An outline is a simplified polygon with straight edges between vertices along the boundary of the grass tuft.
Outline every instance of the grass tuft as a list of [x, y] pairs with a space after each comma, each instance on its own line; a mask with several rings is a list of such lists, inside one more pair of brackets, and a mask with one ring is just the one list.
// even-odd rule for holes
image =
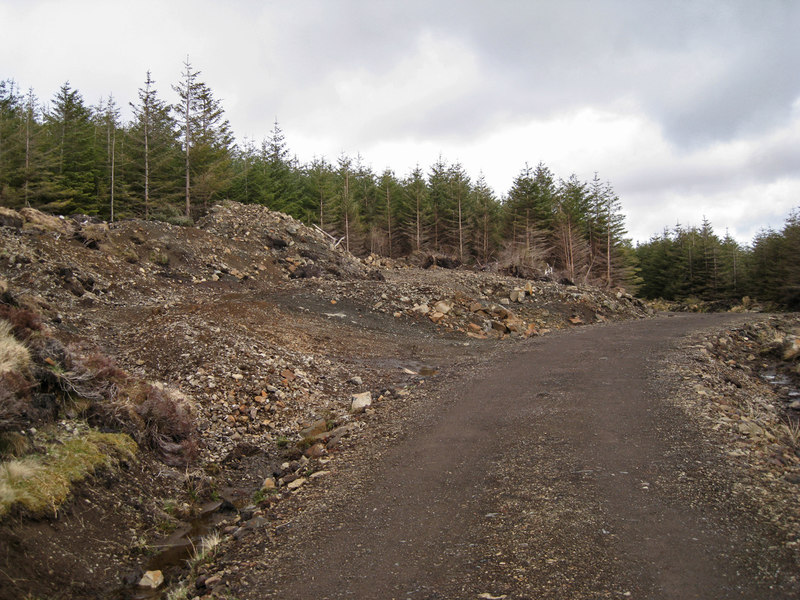
[[30, 364], [30, 354], [27, 348], [14, 337], [12, 324], [5, 320], [0, 320], [0, 374], [10, 372], [19, 372], [27, 370]]

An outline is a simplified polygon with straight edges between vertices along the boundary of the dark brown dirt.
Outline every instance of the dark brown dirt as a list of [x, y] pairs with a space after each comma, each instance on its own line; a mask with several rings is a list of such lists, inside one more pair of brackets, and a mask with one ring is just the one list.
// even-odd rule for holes
[[216, 566], [231, 596], [238, 598], [627, 598], [796, 598], [799, 592], [796, 557], [782, 545], [775, 527], [759, 518], [746, 499], [731, 492], [739, 475], [707, 437], [667, 398], [679, 383], [658, 378], [676, 344], [686, 333], [733, 322], [731, 315], [694, 315], [624, 323], [587, 329], [536, 340], [498, 354], [470, 375], [443, 382], [425, 401], [407, 409], [399, 433], [390, 444], [378, 437], [353, 452], [328, 479], [326, 494], [305, 488], [276, 515], [277, 519], [228, 552]]

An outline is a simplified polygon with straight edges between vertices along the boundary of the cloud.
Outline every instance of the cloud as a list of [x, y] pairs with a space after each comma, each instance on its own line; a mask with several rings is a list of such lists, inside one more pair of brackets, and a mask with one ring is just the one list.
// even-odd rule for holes
[[[291, 150], [302, 159], [360, 153], [379, 170], [388, 165], [401, 175], [418, 163], [426, 169], [440, 154], [450, 161], [461, 161], [475, 179], [482, 170], [498, 194], [504, 194], [524, 163], [546, 162], [558, 176], [590, 179], [595, 171], [613, 183], [630, 215], [629, 227], [640, 239], [679, 219], [699, 221], [704, 213], [724, 228], [726, 214], [747, 237], [747, 222], [765, 222], [799, 202], [795, 186], [800, 155], [800, 3], [777, 0], [706, 0], [676, 3], [659, 0], [460, 1], [302, 0], [293, 1], [231, 0], [223, 4], [207, 0], [127, 3], [110, 0], [7, 0], [0, 4], [0, 22], [15, 24], [0, 35], [0, 72], [48, 99], [66, 79], [92, 104], [112, 92], [124, 109], [150, 69], [162, 98], [171, 102], [186, 54], [222, 103], [237, 136], [261, 141], [277, 117]], [[768, 205], [754, 202], [753, 198], [769, 198]]]

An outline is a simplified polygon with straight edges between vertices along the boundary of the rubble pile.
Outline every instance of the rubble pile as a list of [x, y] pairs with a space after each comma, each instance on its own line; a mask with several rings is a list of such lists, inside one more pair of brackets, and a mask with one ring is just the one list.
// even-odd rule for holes
[[[797, 509], [797, 487], [800, 483], [800, 346], [800, 316], [773, 316], [765, 320], [737, 326], [702, 339], [694, 338], [687, 347], [683, 362], [672, 376], [684, 381], [676, 400], [686, 411], [714, 433], [730, 459], [745, 475], [741, 480], [739, 492], [761, 500], [753, 503], [777, 526], [785, 532], [787, 546], [800, 548], [800, 513]], [[771, 502], [763, 502], [763, 498], [771, 498]]]

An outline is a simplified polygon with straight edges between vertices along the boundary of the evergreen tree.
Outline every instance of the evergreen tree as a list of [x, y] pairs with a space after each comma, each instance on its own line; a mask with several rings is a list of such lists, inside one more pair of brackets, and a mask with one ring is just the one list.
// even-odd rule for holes
[[421, 168], [417, 165], [403, 181], [403, 203], [401, 207], [402, 220], [401, 231], [406, 240], [407, 247], [409, 252], [419, 252], [426, 246], [430, 237], [430, 216], [431, 210], [429, 202], [429, 191]]
[[500, 207], [491, 189], [487, 184], [482, 173], [471, 190], [470, 239], [471, 250], [479, 263], [485, 265], [491, 261], [495, 253], [500, 235], [500, 221], [499, 217]]
[[25, 176], [24, 163], [24, 150], [23, 137], [25, 113], [24, 100], [13, 80], [0, 81], [0, 200], [4, 204], [9, 206], [20, 205], [23, 199], [21, 192]]
[[323, 158], [314, 158], [304, 169], [305, 190], [304, 197], [309, 200], [309, 205], [314, 205], [314, 219], [309, 219], [318, 222], [322, 229], [327, 231], [331, 228], [335, 220], [336, 188], [336, 176], [332, 166]]
[[551, 225], [555, 194], [553, 179], [549, 171], [541, 162], [535, 172], [527, 163], [513, 182], [504, 206], [505, 217], [504, 234], [505, 241], [504, 262], [517, 273], [531, 275], [545, 270], [553, 248], [548, 240]]
[[200, 86], [198, 79], [200, 72], [194, 70], [187, 55], [184, 65], [184, 70], [181, 75], [182, 79], [178, 84], [173, 86], [173, 90], [178, 94], [180, 102], [172, 107], [181, 133], [184, 157], [185, 203], [185, 217], [191, 220], [192, 212], [191, 191], [192, 151], [194, 144], [194, 130], [196, 122], [199, 103], [198, 98], [200, 91]]
[[98, 175], [95, 159], [95, 133], [91, 112], [85, 105], [81, 94], [65, 82], [54, 97], [51, 110], [46, 113], [45, 120], [48, 133], [48, 140], [54, 156], [55, 166], [54, 170], [57, 199], [45, 205], [44, 209], [66, 214], [78, 212], [93, 215], [99, 214], [102, 210], [97, 201], [96, 186]]
[[589, 259], [590, 253], [585, 235], [586, 231], [586, 218], [589, 206], [586, 190], [586, 184], [579, 181], [573, 173], [569, 179], [560, 183], [556, 199], [555, 232], [555, 245], [558, 251], [559, 264], [568, 279], [574, 282], [578, 275], [582, 275], [584, 282], [588, 277], [590, 268]]
[[448, 246], [458, 257], [462, 263], [465, 259], [466, 245], [468, 236], [467, 225], [472, 219], [472, 200], [470, 179], [460, 163], [455, 163], [449, 167], [447, 174], [451, 216], [449, 226], [450, 238]]
[[129, 154], [131, 166], [128, 170], [127, 181], [134, 196], [142, 201], [140, 206], [132, 207], [134, 214], [142, 215], [147, 220], [154, 214], [164, 217], [176, 213], [170, 209], [181, 195], [180, 144], [176, 136], [177, 125], [170, 113], [170, 108], [159, 97], [149, 70], [143, 86], [138, 91], [138, 104], [131, 103], [134, 119], [129, 128]]
[[398, 240], [399, 225], [401, 220], [400, 209], [400, 201], [402, 193], [401, 185], [395, 176], [394, 172], [386, 168], [377, 182], [378, 200], [372, 238], [380, 237], [380, 243], [375, 242], [375, 248], [379, 253], [390, 257], [394, 256]]

